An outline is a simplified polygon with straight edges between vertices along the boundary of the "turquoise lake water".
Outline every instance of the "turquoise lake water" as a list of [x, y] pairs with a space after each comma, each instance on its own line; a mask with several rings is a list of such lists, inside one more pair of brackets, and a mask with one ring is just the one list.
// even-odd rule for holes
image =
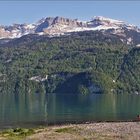
[[6, 128], [19, 127], [33, 127], [45, 125], [67, 123], [75, 123], [101, 121], [125, 121], [134, 120], [139, 113], [140, 115], [140, 95], [136, 95], [134, 94], [130, 95], [122, 94], [92, 94], [88, 95], [72, 94], [54, 94], [56, 93], [50, 94], [37, 93], [27, 94], [10, 94], [0, 94], [0, 129]]

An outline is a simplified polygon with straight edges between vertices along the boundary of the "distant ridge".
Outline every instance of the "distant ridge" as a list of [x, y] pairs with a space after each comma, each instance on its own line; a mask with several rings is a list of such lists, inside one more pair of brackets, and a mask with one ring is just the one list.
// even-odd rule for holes
[[101, 16], [95, 16], [89, 21], [80, 21], [76, 19], [73, 19], [61, 17], [57, 16], [58, 17], [49, 17], [43, 18], [39, 20], [35, 23], [29, 24], [15, 24], [8, 26], [0, 26], [0, 39], [10, 38], [8, 39], [10, 39], [22, 37], [22, 36], [30, 34], [47, 35], [52, 37], [53, 36], [57, 36], [64, 35], [68, 33], [74, 32], [91, 31], [96, 31], [109, 32], [107, 33], [118, 35], [123, 42], [125, 37], [125, 39], [127, 44], [131, 44], [135, 43], [132, 41], [135, 40], [135, 37], [139, 36], [140, 32], [140, 30], [137, 26], [126, 23], [123, 21], [112, 19]]

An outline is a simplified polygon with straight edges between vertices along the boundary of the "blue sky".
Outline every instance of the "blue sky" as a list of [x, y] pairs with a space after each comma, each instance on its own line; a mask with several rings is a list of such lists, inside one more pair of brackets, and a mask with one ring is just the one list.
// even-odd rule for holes
[[54, 16], [62, 16], [72, 18], [77, 18], [80, 20], [89, 20], [94, 16], [102, 16], [123, 20], [129, 23], [134, 24], [140, 27], [140, 1], [133, 1], [135, 2], [129, 1], [79, 1], [40, 1], [40, 2], [36, 0], [37, 1], [0, 1], [0, 24], [4, 25], [5, 24], [7, 25], [15, 23], [30, 23], [35, 22], [41, 18], [43, 17]]

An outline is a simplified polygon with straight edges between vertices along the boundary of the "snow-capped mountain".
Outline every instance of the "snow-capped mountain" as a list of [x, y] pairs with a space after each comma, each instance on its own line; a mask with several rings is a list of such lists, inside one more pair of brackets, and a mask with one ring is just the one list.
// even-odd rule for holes
[[106, 33], [113, 34], [119, 36], [122, 41], [127, 43], [128, 44], [132, 44], [134, 40], [139, 40], [140, 34], [140, 29], [136, 26], [129, 24], [125, 23], [125, 22], [108, 18], [107, 18], [100, 16], [96, 16], [90, 21], [80, 21], [76, 19], [72, 19], [60, 17], [51, 17], [43, 18], [35, 23], [31, 24], [14, 24], [10, 26], [0, 26], [0, 39], [9, 38], [18, 38], [25, 35], [32, 34], [44, 35], [46, 34], [50, 36], [62, 35], [67, 34], [72, 32], [91, 31], [98, 31], [98, 30]]

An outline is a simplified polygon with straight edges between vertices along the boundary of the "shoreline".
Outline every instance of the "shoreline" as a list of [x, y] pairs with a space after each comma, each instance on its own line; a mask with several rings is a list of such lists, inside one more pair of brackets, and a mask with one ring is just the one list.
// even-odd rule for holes
[[108, 121], [110, 120], [100, 121], [101, 120], [97, 121], [71, 121], [63, 122], [59, 122], [55, 123], [57, 122], [53, 123], [48, 123], [47, 126], [53, 126], [66, 125], [76, 124], [77, 125], [84, 124], [88, 124], [101, 123], [117, 123], [130, 122], [140, 122], [140, 119], [137, 119], [137, 118], [133, 120], [120, 120], [116, 121], [118, 120], [110, 121], [112, 120]]
[[45, 121], [46, 122], [41, 121], [43, 122], [33, 122], [35, 123], [31, 122], [26, 122], [23, 124], [24, 123], [19, 123], [18, 125], [12, 124], [8, 124], [10, 125], [6, 124], [5, 126], [3, 125], [1, 126], [0, 131], [0, 132], [8, 129], [22, 128], [31, 129], [29, 128], [34, 129], [41, 127], [53, 127], [62, 126], [75, 125], [90, 124], [105, 123], [119, 123], [134, 122], [140, 122], [140, 119], [136, 119], [134, 120], [113, 120], [115, 121], [111, 120], [109, 120], [99, 121], [101, 120], [97, 121], [72, 121], [58, 122], [54, 122], [48, 123]]
[[74, 140], [78, 140], [97, 139], [116, 140], [136, 140], [140, 139], [140, 123], [139, 121], [131, 122], [103, 122], [76, 124], [68, 124], [54, 125], [37, 128], [26, 129], [22, 128], [14, 129], [10, 131], [7, 131], [7, 133], [3, 131], [0, 135], [0, 140], [4, 139], [7, 140], [11, 139], [16, 140], [20, 140], [24, 139], [29, 140], [54, 140], [67, 140], [65, 139]]

